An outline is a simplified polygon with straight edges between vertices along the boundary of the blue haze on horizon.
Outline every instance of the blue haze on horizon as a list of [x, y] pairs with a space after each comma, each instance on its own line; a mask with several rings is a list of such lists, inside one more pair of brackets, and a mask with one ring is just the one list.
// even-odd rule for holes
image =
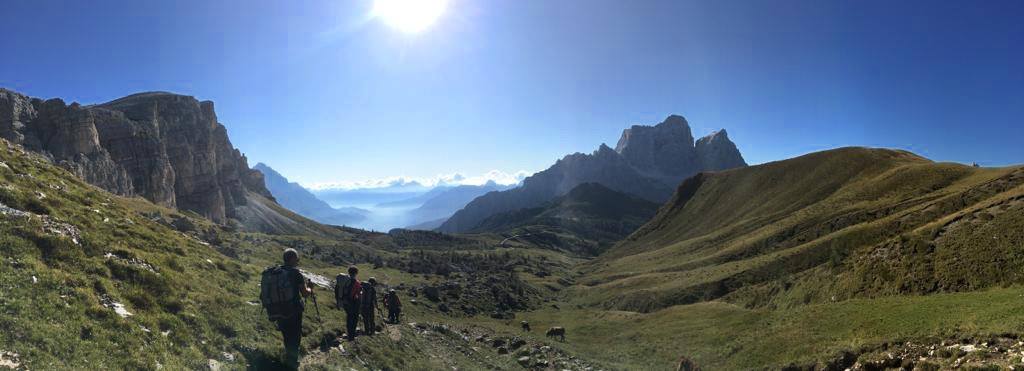
[[404, 176], [424, 178], [457, 172], [471, 177], [491, 171], [542, 170], [569, 152], [592, 152], [601, 142], [614, 146], [622, 130], [633, 124], [655, 124], [674, 112], [688, 118], [696, 138], [725, 127], [750, 164], [774, 161], [817, 150], [850, 145], [904, 148], [936, 160], [1000, 166], [1024, 161], [1024, 1], [769, 1], [453, 0], [437, 23], [419, 34], [404, 34], [369, 16], [372, 1], [94, 1], [86, 2], [9, 0], [0, 9], [7, 35], [0, 64], [0, 86], [38, 97], [95, 104], [140, 91], [164, 90], [213, 100], [233, 142], [254, 164], [263, 161], [294, 181], [309, 184]]

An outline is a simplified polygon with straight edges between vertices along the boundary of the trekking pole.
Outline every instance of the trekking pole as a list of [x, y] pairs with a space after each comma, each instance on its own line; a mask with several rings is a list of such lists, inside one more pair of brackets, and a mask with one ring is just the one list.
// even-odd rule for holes
[[313, 301], [317, 316], [317, 319], [320, 327], [321, 333], [324, 333], [324, 330], [318, 304], [317, 297], [315, 293], [312, 293], [311, 296]]

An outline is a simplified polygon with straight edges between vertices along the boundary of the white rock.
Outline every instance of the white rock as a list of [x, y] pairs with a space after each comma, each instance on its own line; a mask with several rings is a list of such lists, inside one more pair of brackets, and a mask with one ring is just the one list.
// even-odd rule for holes
[[300, 269], [300, 273], [306, 278], [310, 280], [314, 285], [327, 289], [333, 288], [333, 280], [327, 278], [327, 277]]
[[0, 367], [3, 367], [13, 369], [17, 369], [21, 366], [19, 356], [17, 353], [10, 352], [4, 351], [0, 351]]
[[114, 302], [110, 305], [115, 312], [117, 314], [123, 318], [126, 318], [133, 315], [133, 314], [126, 310], [124, 305], [121, 303]]

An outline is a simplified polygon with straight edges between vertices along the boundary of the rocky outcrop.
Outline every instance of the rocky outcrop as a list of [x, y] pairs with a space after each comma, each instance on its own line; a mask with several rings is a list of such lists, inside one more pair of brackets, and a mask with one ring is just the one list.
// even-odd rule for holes
[[41, 100], [0, 88], [0, 136], [27, 149], [41, 153], [88, 182], [116, 194], [128, 196], [140, 196], [160, 205], [193, 211], [221, 224], [237, 217], [236, 208], [246, 205], [249, 192], [271, 199], [263, 183], [262, 174], [249, 168], [246, 159], [229, 141], [225, 127], [218, 122], [212, 101], [201, 102], [192, 97], [161, 92], [140, 93], [99, 105], [82, 106], [77, 103], [67, 104], [61, 99]]
[[647, 175], [662, 178], [672, 178], [687, 174], [691, 175], [702, 169], [699, 158], [694, 148], [694, 140], [688, 123], [682, 116], [671, 115], [662, 122], [654, 126], [635, 125], [623, 131], [615, 151], [623, 157], [633, 167]]
[[700, 139], [695, 143], [695, 149], [702, 168], [707, 169], [726, 169], [747, 166], [736, 146], [728, 137], [726, 130], [722, 129]]
[[592, 154], [577, 153], [566, 156], [547, 169], [525, 179], [522, 186], [508, 191], [489, 193], [474, 200], [447, 220], [438, 230], [452, 233], [469, 231], [494, 214], [526, 208], [536, 207], [566, 193], [582, 183], [597, 183], [616, 191], [634, 195], [658, 203], [667, 201], [681, 181], [702, 171], [714, 171], [747, 166], [739, 152], [723, 130], [703, 138], [695, 144], [688, 122], [681, 116], [673, 115], [653, 127], [636, 125], [624, 130], [615, 150], [603, 144]]

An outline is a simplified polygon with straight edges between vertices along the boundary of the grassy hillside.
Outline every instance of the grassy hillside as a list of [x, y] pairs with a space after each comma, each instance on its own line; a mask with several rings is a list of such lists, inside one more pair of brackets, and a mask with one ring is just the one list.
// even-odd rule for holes
[[223, 359], [225, 353], [241, 359], [259, 359], [277, 347], [276, 337], [264, 335], [274, 330], [252, 302], [257, 296], [258, 275], [263, 267], [277, 261], [280, 250], [291, 244], [314, 255], [333, 256], [354, 262], [382, 251], [360, 243], [333, 243], [343, 232], [323, 230], [333, 236], [330, 240], [308, 237], [297, 242], [293, 237], [234, 233], [195, 216], [156, 206], [144, 200], [116, 197], [83, 182], [42, 158], [0, 140], [0, 304], [4, 315], [0, 317], [0, 349], [17, 354], [23, 367], [34, 369], [94, 368], [99, 369], [153, 369], [160, 365], [174, 369], [204, 368], [208, 359]]
[[[196, 215], [159, 207], [139, 198], [120, 198], [87, 184], [43, 158], [0, 139], [0, 314], [0, 366], [27, 369], [204, 369], [214, 364], [223, 369], [278, 369], [281, 337], [257, 304], [259, 275], [264, 267], [277, 263], [284, 247], [297, 248], [303, 256], [302, 268], [324, 282], [350, 264], [359, 263], [364, 279], [375, 275], [381, 283], [402, 289], [406, 296], [405, 324], [388, 326], [385, 335], [349, 343], [336, 342], [344, 323], [343, 312], [334, 307], [329, 286], [316, 288], [325, 327], [320, 327], [311, 301], [305, 315], [303, 369], [449, 369], [453, 366], [472, 369], [506, 369], [520, 367], [515, 354], [499, 354], [499, 348], [475, 341], [476, 337], [514, 339], [509, 320], [489, 320], [490, 327], [470, 326], [454, 319], [470, 313], [487, 313], [539, 307], [550, 289], [538, 288], [557, 279], [547, 272], [542, 278], [528, 272], [559, 270], [563, 276], [574, 263], [556, 254], [522, 250], [505, 250], [499, 254], [482, 251], [405, 251], [407, 239], [352, 229], [323, 226], [293, 215], [288, 219], [300, 234], [278, 235], [245, 232], [233, 226], [218, 226]], [[272, 213], [256, 215], [291, 215], [266, 199], [250, 207], [268, 208]], [[546, 344], [533, 339], [521, 349], [539, 349]], [[586, 365], [578, 360], [564, 367], [581, 370]], [[569, 358], [549, 351], [552, 361]]]
[[496, 214], [486, 219], [476, 228], [471, 231], [475, 233], [499, 233], [505, 236], [516, 236], [514, 240], [535, 246], [565, 251], [588, 256], [597, 255], [644, 224], [657, 212], [658, 204], [630, 195], [615, 191], [596, 183], [585, 183], [578, 186], [565, 195], [557, 198], [539, 207], [522, 209]]
[[668, 364], [682, 354], [714, 369], [816, 364], [825, 365], [842, 351], [862, 355], [902, 341], [957, 341], [1007, 333], [1015, 339], [1024, 329], [1018, 318], [1024, 310], [1019, 286], [1024, 280], [1024, 168], [980, 168], [930, 161], [906, 152], [880, 149], [844, 148], [747, 168], [699, 175], [682, 183], [673, 199], [648, 224], [595, 260], [582, 264], [578, 283], [563, 293], [573, 310], [534, 312], [529, 315], [542, 323], [558, 323], [578, 329], [575, 347], [623, 366], [651, 361], [651, 366]]

